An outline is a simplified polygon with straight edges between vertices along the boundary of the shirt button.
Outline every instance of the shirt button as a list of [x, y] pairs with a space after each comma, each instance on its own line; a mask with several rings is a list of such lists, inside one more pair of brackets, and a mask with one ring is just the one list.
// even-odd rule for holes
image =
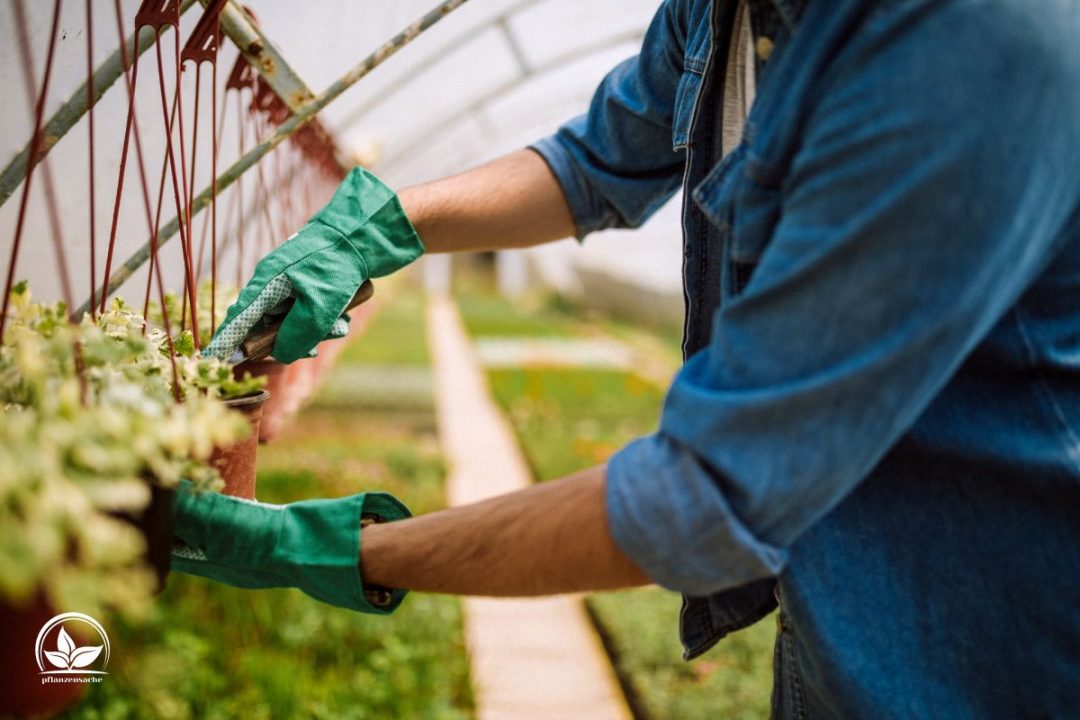
[[773, 42], [770, 38], [762, 36], [758, 38], [755, 43], [755, 48], [756, 54], [760, 60], [767, 61], [772, 53], [774, 46]]

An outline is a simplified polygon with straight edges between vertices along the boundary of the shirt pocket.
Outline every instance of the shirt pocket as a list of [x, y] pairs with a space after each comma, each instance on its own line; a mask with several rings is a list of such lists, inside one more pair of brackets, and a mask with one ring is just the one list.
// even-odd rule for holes
[[693, 191], [693, 198], [708, 220], [715, 226], [724, 250], [723, 293], [726, 298], [740, 294], [749, 282], [774, 233], [780, 214], [780, 188], [765, 180], [770, 176], [755, 163], [745, 141], [720, 162]]
[[672, 125], [673, 135], [673, 150], [680, 150], [686, 148], [688, 144], [690, 129], [702, 81], [702, 74], [693, 70], [685, 70], [678, 83], [676, 91]]
[[683, 63], [683, 71], [676, 88], [672, 127], [673, 131], [673, 150], [680, 150], [687, 147], [695, 109], [698, 101], [710, 50], [710, 25], [707, 21], [692, 23], [693, 29], [685, 47]]

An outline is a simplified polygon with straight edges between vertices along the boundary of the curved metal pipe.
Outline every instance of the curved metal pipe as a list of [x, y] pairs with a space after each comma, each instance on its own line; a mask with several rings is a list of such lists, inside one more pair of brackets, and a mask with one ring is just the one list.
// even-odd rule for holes
[[[195, 215], [207, 206], [215, 193], [220, 193], [271, 151], [308, 122], [321, 110], [390, 57], [449, 14], [464, 4], [468, 0], [444, 0], [439, 5], [405, 28], [351, 69], [277, 128], [274, 134], [254, 147], [220, 175], [216, 183], [204, 189], [191, 203], [191, 216]], [[107, 285], [102, 291], [110, 295], [132, 276], [150, 257], [150, 243], [148, 242], [130, 256], [111, 276]], [[180, 226], [180, 218], [174, 218], [160, 230], [156, 241], [159, 249], [176, 234]], [[76, 318], [89, 311], [89, 299], [76, 312]]]

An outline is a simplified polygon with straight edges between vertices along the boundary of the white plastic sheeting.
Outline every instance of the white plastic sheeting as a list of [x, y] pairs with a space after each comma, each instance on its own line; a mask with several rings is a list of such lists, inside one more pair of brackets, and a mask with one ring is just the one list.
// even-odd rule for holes
[[[529, 143], [585, 109], [597, 83], [613, 65], [636, 52], [642, 35], [658, 4], [657, 0], [473, 0], [384, 64], [324, 111], [321, 117], [347, 151], [368, 162], [392, 186], [401, 187], [463, 170]], [[303, 3], [249, 0], [263, 29], [300, 76], [317, 94], [393, 34], [434, 5], [434, 0], [307, 0]], [[601, 233], [580, 246], [570, 241], [532, 251], [545, 278], [573, 292], [578, 265], [604, 270], [665, 293], [678, 294], [680, 257], [677, 200], [640, 231]], [[54, 148], [51, 163], [63, 201], [64, 234], [79, 299], [86, 294], [87, 151], [85, 119]], [[0, 114], [0, 164], [6, 164], [30, 137], [32, 112], [25, 99], [10, 0], [0, 3], [0, 85], [10, 110]], [[116, 84], [97, 107], [98, 145], [97, 225], [99, 249], [107, 236], [126, 101], [121, 83]], [[84, 3], [68, 1], [65, 8], [47, 116], [85, 80]], [[56, 294], [54, 266], [39, 174], [36, 180], [19, 276], [31, 278], [39, 293]], [[147, 146], [148, 172], [156, 189], [163, 145], [156, 73], [152, 50], [141, 59], [138, 106]], [[130, 165], [120, 225], [119, 259], [146, 241], [145, 227], [134, 168]], [[39, 81], [47, 40], [52, 3], [26, 1]], [[117, 47], [111, 0], [95, 0], [95, 55], [98, 62]], [[6, 268], [19, 192], [0, 209], [0, 255]], [[201, 147], [196, 190], [208, 182], [209, 143]], [[226, 39], [219, 70], [221, 84], [233, 62], [235, 51]], [[235, 133], [227, 128], [220, 156], [231, 161], [236, 152]], [[193, 71], [185, 72], [188, 132], [191, 119], [190, 96]], [[186, 37], [198, 14], [195, 8], [184, 17], [182, 36]], [[129, 28], [138, 2], [123, 0]], [[166, 201], [163, 221], [174, 215], [172, 203]], [[146, 279], [135, 276], [131, 286], [140, 288]], [[167, 35], [165, 49], [171, 51], [173, 39]], [[175, 265], [171, 280], [178, 285]], [[210, 109], [204, 93], [203, 111]]]

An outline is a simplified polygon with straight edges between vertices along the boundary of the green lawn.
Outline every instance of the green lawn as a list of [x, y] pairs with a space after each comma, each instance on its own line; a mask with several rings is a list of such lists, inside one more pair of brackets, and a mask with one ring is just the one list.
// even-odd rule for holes
[[[242, 591], [188, 576], [173, 575], [148, 622], [137, 626], [108, 623], [114, 652], [107, 680], [91, 690], [82, 704], [67, 714], [74, 718], [299, 718], [370, 719], [407, 718], [460, 719], [472, 717], [472, 701], [458, 599], [443, 596], [412, 595], [392, 617], [367, 616], [323, 605], [293, 590]], [[326, 403], [316, 399], [275, 443], [260, 448], [258, 498], [275, 503], [318, 496], [329, 497], [376, 489], [394, 493], [418, 513], [443, 507], [443, 468], [431, 417], [412, 407], [400, 414], [385, 406], [377, 412], [340, 402]], [[381, 363], [407, 362], [422, 367], [427, 361], [420, 299], [398, 297], [385, 306], [372, 327], [343, 353], [334, 374], [349, 372], [375, 357]]]
[[455, 293], [464, 323], [469, 333], [474, 336], [525, 337], [553, 337], [582, 334], [586, 329], [581, 322], [561, 308], [545, 301], [533, 301], [525, 312], [499, 294], [478, 288]]
[[[716, 648], [692, 663], [682, 662], [677, 630], [680, 598], [674, 593], [655, 588], [591, 595], [587, 604], [613, 655], [616, 669], [638, 715], [649, 720], [693, 720], [709, 718], [759, 719], [768, 717], [774, 624], [768, 619], [721, 642]], [[543, 368], [488, 371], [492, 392], [509, 417], [537, 480], [549, 480], [603, 461], [627, 441], [656, 428], [664, 390], [634, 374], [618, 370]], [[460, 304], [466, 326], [474, 336], [552, 335], [581, 333], [580, 324], [566, 310], [523, 310], [500, 298], [473, 291]], [[669, 338], [636, 338], [635, 347], [658, 347], [669, 358], [672, 344]], [[585, 333], [611, 333], [602, 322], [592, 322]], [[543, 332], [530, 332], [539, 325]]]
[[419, 286], [408, 280], [394, 280], [380, 280], [376, 286], [376, 300], [371, 301], [379, 304], [377, 313], [369, 327], [363, 331], [363, 339], [350, 344], [340, 357], [340, 363], [359, 363], [375, 365], [401, 365], [424, 366], [430, 363], [424, 324], [424, 298]]
[[604, 461], [628, 439], [652, 432], [655, 428], [663, 393], [661, 389], [635, 375], [618, 370], [562, 368], [488, 370], [490, 387], [501, 407], [507, 412], [523, 446], [535, 478], [543, 480], [556, 478]]

